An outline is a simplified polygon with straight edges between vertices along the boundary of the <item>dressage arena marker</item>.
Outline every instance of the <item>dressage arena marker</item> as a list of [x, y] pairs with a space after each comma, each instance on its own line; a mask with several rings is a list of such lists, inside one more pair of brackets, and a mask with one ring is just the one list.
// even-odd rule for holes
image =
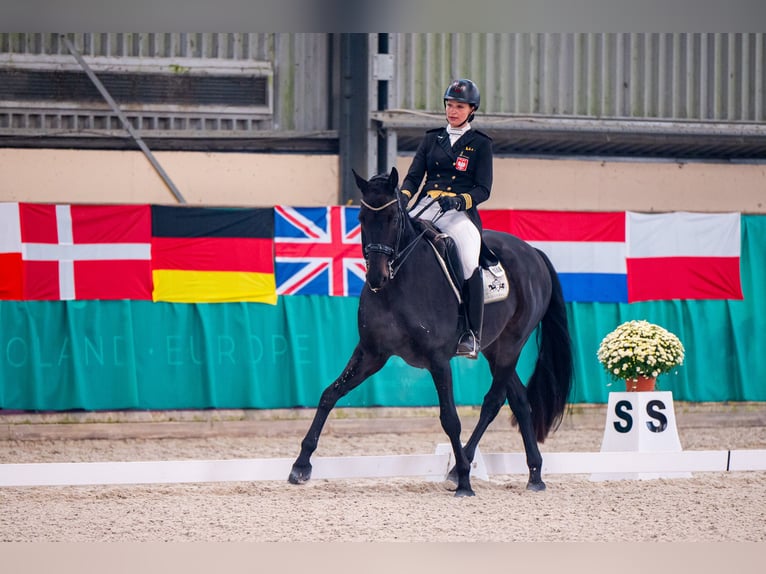
[[[601, 452], [682, 452], [682, 448], [678, 434], [672, 392], [668, 391], [653, 391], [649, 392], [610, 392], [609, 394]], [[676, 472], [668, 470], [647, 472], [633, 471], [619, 466], [619, 472], [598, 472], [591, 475], [592, 481], [631, 479], [688, 478], [692, 475], [688, 472]]]
[[[60, 463], [0, 464], [0, 487], [153, 484], [272, 481], [286, 481], [293, 462], [293, 458], [255, 459]], [[766, 450], [721, 450], [717, 451], [651, 452], [593, 452], [543, 453], [543, 474], [581, 474], [607, 472], [697, 472], [766, 471]], [[313, 463], [312, 479], [337, 479], [415, 477], [442, 481], [451, 467], [452, 454], [335, 457], [316, 457]], [[478, 452], [473, 469], [483, 465], [488, 475], [528, 474], [524, 453], [489, 453], [480, 456]]]

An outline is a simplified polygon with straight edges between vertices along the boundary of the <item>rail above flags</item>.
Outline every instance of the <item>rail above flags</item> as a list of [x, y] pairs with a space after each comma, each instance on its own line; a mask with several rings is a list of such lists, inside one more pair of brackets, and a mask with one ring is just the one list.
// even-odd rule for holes
[[483, 210], [481, 214], [485, 228], [509, 232], [533, 244], [548, 255], [559, 273], [566, 301], [599, 302], [630, 302], [676, 299], [743, 299], [740, 277], [740, 215], [736, 213], [702, 213], [680, 212], [657, 214], [646, 214], [630, 212], [574, 212], [499, 210]]

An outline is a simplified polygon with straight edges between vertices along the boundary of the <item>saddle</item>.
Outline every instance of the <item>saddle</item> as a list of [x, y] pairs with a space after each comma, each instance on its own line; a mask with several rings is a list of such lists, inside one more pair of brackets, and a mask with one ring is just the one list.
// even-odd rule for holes
[[[426, 220], [414, 219], [413, 224], [418, 232], [422, 234], [432, 247], [458, 301], [462, 303], [462, 286], [465, 279], [456, 244], [450, 236], [438, 230], [432, 222]], [[509, 287], [506, 272], [499, 259], [486, 244], [482, 238], [479, 264], [481, 268], [484, 282], [484, 304], [504, 300], [509, 295]]]

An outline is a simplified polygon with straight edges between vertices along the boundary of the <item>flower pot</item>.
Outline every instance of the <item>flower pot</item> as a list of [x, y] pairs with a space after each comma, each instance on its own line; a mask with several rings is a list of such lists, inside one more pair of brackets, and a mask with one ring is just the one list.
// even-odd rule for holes
[[634, 379], [628, 379], [625, 381], [626, 385], [626, 391], [633, 392], [639, 392], [654, 391], [656, 386], [656, 377], [647, 377], [641, 376]]

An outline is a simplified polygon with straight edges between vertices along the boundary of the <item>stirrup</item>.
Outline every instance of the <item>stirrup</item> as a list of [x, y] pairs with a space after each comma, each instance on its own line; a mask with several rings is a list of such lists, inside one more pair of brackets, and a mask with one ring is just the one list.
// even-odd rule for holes
[[479, 352], [479, 341], [472, 331], [469, 330], [464, 332], [459, 341], [455, 352], [455, 356], [462, 356], [471, 359], [477, 359]]

